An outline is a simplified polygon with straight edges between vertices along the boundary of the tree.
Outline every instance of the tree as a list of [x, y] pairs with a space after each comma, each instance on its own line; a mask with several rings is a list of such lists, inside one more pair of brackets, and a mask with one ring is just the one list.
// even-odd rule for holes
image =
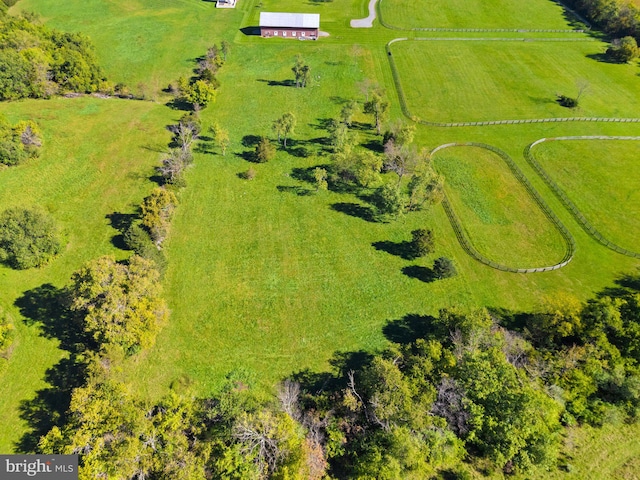
[[158, 248], [159, 248], [167, 236], [171, 219], [178, 202], [174, 193], [162, 187], [156, 187], [149, 196], [145, 197], [141, 205], [142, 223], [148, 230], [152, 239]]
[[436, 173], [428, 163], [423, 163], [412, 176], [407, 186], [409, 198], [408, 207], [409, 210], [419, 210], [425, 205], [435, 205], [441, 202], [444, 197], [444, 177]]
[[314, 170], [314, 177], [316, 185], [316, 191], [321, 190], [327, 190], [328, 186], [327, 181], [327, 171], [323, 168], [317, 166]]
[[303, 59], [301, 55], [297, 55], [295, 64], [292, 70], [295, 76], [295, 83], [297, 88], [304, 88], [310, 78], [310, 67]]
[[372, 93], [369, 101], [365, 102], [364, 107], [364, 113], [373, 115], [375, 123], [376, 130], [379, 135], [381, 132], [381, 126], [388, 113], [389, 107], [389, 102], [383, 99], [382, 95], [377, 92]]
[[21, 121], [13, 126], [0, 114], [0, 164], [4, 164], [10, 166], [17, 165], [30, 158], [38, 157], [40, 148], [43, 143], [42, 133], [36, 123], [32, 121]]
[[255, 148], [255, 157], [257, 162], [261, 163], [265, 163], [275, 158], [276, 153], [276, 149], [270, 141], [266, 137], [262, 137], [258, 143]]
[[278, 137], [278, 142], [282, 138], [285, 149], [287, 145], [287, 137], [293, 133], [296, 125], [296, 119], [293, 113], [289, 112], [282, 115], [283, 116], [274, 121], [272, 127], [274, 131]]
[[399, 186], [404, 176], [409, 173], [412, 173], [421, 162], [426, 162], [426, 158], [422, 157], [415, 148], [412, 148], [399, 144], [398, 145], [392, 137], [388, 142], [386, 142], [384, 150], [385, 156], [384, 164], [385, 170], [395, 172], [398, 176], [398, 184]]
[[452, 260], [446, 257], [438, 257], [434, 262], [433, 270], [436, 277], [440, 279], [449, 278], [455, 276], [457, 272], [454, 265]]
[[638, 57], [640, 53], [636, 39], [631, 36], [625, 36], [624, 38], [615, 40], [613, 41], [611, 46], [607, 50], [605, 54], [615, 61], [622, 63], [626, 63]]
[[118, 263], [113, 257], [105, 256], [89, 262], [73, 274], [68, 291], [71, 311], [76, 313], [84, 331], [92, 337], [101, 349], [111, 346], [119, 347], [129, 355], [152, 345], [160, 325], [166, 320], [168, 313], [165, 302], [160, 297], [161, 289], [159, 281], [159, 274], [152, 262], [137, 256], [132, 256], [128, 264]]
[[413, 258], [421, 257], [426, 255], [434, 250], [434, 241], [433, 234], [431, 230], [423, 229], [416, 229], [411, 232], [412, 237], [412, 241], [410, 243]]
[[228, 41], [224, 40], [221, 43], [221, 50], [223, 57], [224, 60], [226, 61], [231, 49], [231, 45]]
[[0, 213], [0, 261], [15, 269], [24, 269], [42, 266], [62, 250], [62, 246], [57, 227], [53, 219], [42, 210], [33, 208], [12, 207]]
[[393, 215], [396, 219], [402, 212], [405, 204], [405, 200], [398, 186], [387, 183], [375, 190], [373, 197], [373, 202], [376, 206], [379, 215], [384, 216]]
[[401, 147], [410, 145], [413, 141], [416, 129], [415, 125], [406, 123], [400, 120], [398, 120], [391, 125], [389, 130], [385, 133], [383, 141], [385, 146], [389, 141], [393, 141], [395, 145]]
[[194, 109], [204, 108], [209, 104], [215, 101], [217, 92], [211, 84], [203, 80], [198, 80], [192, 84], [185, 87], [181, 92], [183, 98], [194, 106]]
[[373, 186], [380, 181], [380, 174], [383, 164], [382, 158], [369, 150], [363, 150], [353, 153], [353, 172], [356, 182], [361, 186], [368, 188]]
[[193, 157], [190, 150], [185, 151], [181, 148], [175, 148], [168, 151], [162, 159], [160, 166], [156, 167], [157, 172], [163, 177], [165, 183], [179, 186], [183, 186], [184, 179], [183, 175], [185, 170], [193, 161]]
[[214, 142], [221, 150], [223, 156], [225, 156], [228, 147], [230, 143], [229, 134], [228, 130], [221, 128], [218, 123], [214, 123], [214, 125], [210, 127], [210, 130], [213, 135]]
[[358, 107], [358, 104], [356, 100], [349, 100], [342, 108], [340, 114], [340, 121], [344, 124], [349, 127], [352, 125], [353, 117], [357, 111]]

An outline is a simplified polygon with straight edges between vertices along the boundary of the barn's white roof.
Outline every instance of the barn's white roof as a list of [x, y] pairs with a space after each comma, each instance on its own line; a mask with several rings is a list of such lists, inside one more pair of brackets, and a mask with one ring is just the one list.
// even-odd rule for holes
[[320, 14], [289, 13], [267, 12], [261, 12], [259, 24], [260, 27], [280, 27], [303, 28], [319, 28], [320, 18]]

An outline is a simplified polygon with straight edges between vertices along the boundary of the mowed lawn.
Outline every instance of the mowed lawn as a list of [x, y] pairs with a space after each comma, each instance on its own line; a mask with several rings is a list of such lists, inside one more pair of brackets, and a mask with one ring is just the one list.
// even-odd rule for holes
[[107, 78], [116, 83], [123, 82], [136, 92], [143, 92], [152, 97], [181, 75], [188, 76], [195, 65], [195, 59], [205, 53], [208, 47], [225, 39], [230, 41], [235, 35], [244, 13], [243, 9], [215, 9], [215, 2], [199, 0], [112, 0], [108, 2], [101, 0], [69, 0], [62, 2], [55, 0], [21, 0], [15, 8], [24, 11], [36, 11], [47, 25], [65, 31], [80, 32], [89, 36], [95, 45], [100, 64], [104, 67]]
[[638, 164], [640, 157], [640, 141], [586, 140], [544, 142], [536, 146], [532, 152], [539, 163], [602, 235], [618, 245], [633, 251], [640, 252], [640, 176]]
[[111, 241], [118, 233], [111, 225], [107, 215], [118, 212], [130, 214], [154, 186], [148, 179], [158, 158], [157, 150], [163, 148], [169, 140], [168, 132], [158, 127], [172, 119], [171, 113], [150, 103], [119, 100], [104, 100], [92, 98], [60, 99], [44, 101], [26, 101], [0, 105], [0, 111], [15, 122], [21, 119], [34, 119], [42, 128], [45, 140], [41, 157], [25, 164], [0, 171], [0, 209], [15, 206], [38, 206], [48, 211], [56, 220], [67, 240], [64, 251], [45, 268], [17, 271], [0, 266], [0, 305], [13, 316], [17, 330], [15, 349], [0, 378], [0, 452], [10, 452], [26, 425], [19, 420], [19, 407], [22, 401], [32, 398], [36, 390], [45, 387], [45, 371], [65, 354], [57, 348], [57, 340], [43, 339], [39, 325], [22, 317], [13, 303], [25, 293], [46, 284], [59, 288], [67, 283], [72, 273], [89, 260], [108, 253], [123, 258], [127, 253], [117, 249]]
[[[602, 52], [606, 45], [599, 42], [445, 41], [405, 41], [392, 44], [392, 49], [409, 109], [421, 119], [437, 122], [452, 122], [560, 117], [637, 117], [640, 110], [640, 97], [638, 93], [638, 72], [636, 66], [603, 63], [589, 57]], [[569, 109], [561, 106], [555, 101], [558, 94], [577, 97], [581, 86], [585, 86], [578, 109]]]
[[462, 146], [448, 148], [435, 154], [434, 162], [438, 171], [445, 176], [445, 191], [468, 237], [479, 252], [495, 262], [515, 268], [529, 268], [553, 265], [561, 261], [566, 250], [565, 243], [562, 237], [511, 171], [502, 158], [485, 148]]
[[380, 0], [380, 9], [383, 20], [387, 23], [396, 27], [407, 28], [480, 28], [493, 29], [497, 28], [518, 29], [570, 29], [562, 7], [551, 0], [491, 0], [475, 1], [463, 0], [414, 0], [410, 1], [396, 0]]

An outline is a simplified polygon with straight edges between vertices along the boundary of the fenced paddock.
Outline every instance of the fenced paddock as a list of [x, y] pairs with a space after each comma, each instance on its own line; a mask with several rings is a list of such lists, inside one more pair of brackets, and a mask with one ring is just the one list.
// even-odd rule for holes
[[458, 240], [465, 251], [478, 261], [499, 270], [517, 273], [530, 273], [557, 270], [569, 263], [575, 251], [575, 243], [572, 236], [550, 209], [510, 157], [502, 151], [494, 147], [478, 143], [454, 143], [442, 145], [431, 152], [437, 169], [446, 179], [443, 205]]

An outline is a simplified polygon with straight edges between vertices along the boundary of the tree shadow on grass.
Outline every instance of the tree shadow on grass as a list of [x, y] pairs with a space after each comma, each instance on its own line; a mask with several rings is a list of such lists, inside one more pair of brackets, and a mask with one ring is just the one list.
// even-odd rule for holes
[[627, 62], [622, 62], [605, 53], [599, 53], [597, 54], [589, 54], [585, 56], [588, 58], [594, 60], [601, 63], [616, 64], [623, 64]]
[[298, 196], [308, 196], [313, 194], [313, 190], [300, 186], [293, 186], [277, 185], [277, 190], [282, 193], [292, 193]]
[[84, 384], [86, 373], [84, 354], [87, 345], [93, 345], [92, 341], [82, 329], [80, 324], [69, 309], [66, 291], [51, 284], [45, 284], [25, 292], [15, 302], [28, 325], [39, 325], [42, 337], [59, 340], [61, 349], [71, 353], [45, 372], [45, 381], [50, 385], [36, 392], [36, 396], [32, 399], [22, 401], [19, 408], [21, 418], [28, 423], [30, 430], [24, 434], [16, 444], [16, 450], [25, 453], [33, 453], [36, 449], [40, 437], [45, 434], [54, 426], [62, 426], [65, 422], [73, 389]]
[[281, 81], [273, 80], [262, 79], [258, 79], [257, 82], [267, 83], [268, 86], [277, 86], [290, 87], [294, 87], [295, 85], [295, 81], [290, 79], [285, 80]]
[[363, 206], [359, 204], [346, 202], [339, 202], [331, 205], [330, 208], [335, 211], [340, 212], [353, 217], [359, 218], [368, 222], [374, 223], [378, 221], [377, 220], [371, 207]]
[[437, 278], [433, 270], [427, 267], [420, 266], [416, 265], [404, 267], [402, 269], [402, 273], [407, 276], [411, 278], [417, 279], [423, 282], [428, 283], [434, 282]]
[[382, 329], [383, 333], [388, 340], [395, 343], [404, 344], [410, 344], [421, 338], [437, 338], [448, 335], [448, 332], [442, 332], [436, 318], [428, 315], [408, 314], [400, 319], [389, 321]]
[[374, 242], [371, 244], [375, 249], [379, 251], [383, 251], [392, 255], [398, 256], [406, 260], [413, 260], [416, 258], [413, 247], [412, 242], [404, 241], [400, 242], [382, 241]]

